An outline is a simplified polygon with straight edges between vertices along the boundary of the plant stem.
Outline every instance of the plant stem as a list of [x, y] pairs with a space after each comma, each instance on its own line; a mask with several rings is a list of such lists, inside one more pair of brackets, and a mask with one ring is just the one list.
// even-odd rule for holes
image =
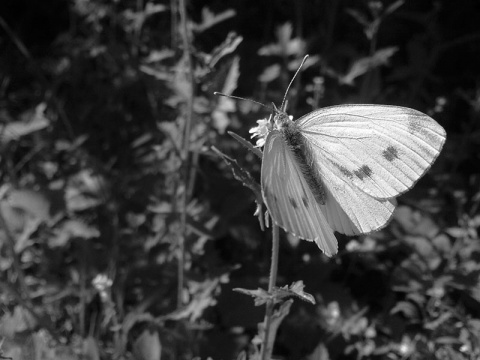
[[42, 313], [36, 313], [25, 278], [25, 274], [22, 268], [21, 260], [15, 249], [16, 240], [9, 227], [0, 208], [0, 226], [4, 231], [6, 239], [6, 243], [7, 251], [9, 251], [12, 258], [13, 266], [14, 272], [15, 270], [17, 288], [12, 284], [3, 282], [3, 280], [0, 280], [0, 288], [6, 288], [15, 295], [20, 304], [31, 313], [40, 326], [46, 329], [57, 342], [59, 339], [55, 329], [48, 316], [46, 316]]
[[[270, 339], [271, 322], [273, 313], [274, 305], [273, 301], [268, 301], [266, 307], [266, 312], [264, 322], [264, 337], [261, 352], [261, 360], [270, 360], [273, 348], [273, 342], [274, 338]], [[271, 262], [268, 292], [272, 293], [276, 284], [278, 265], [279, 241], [279, 227], [276, 225], [272, 225], [272, 249]]]
[[15, 272], [17, 283], [19, 287], [21, 297], [29, 303], [30, 303], [29, 289], [26, 284], [25, 277], [21, 264], [20, 258], [16, 252], [15, 247], [16, 240], [11, 232], [9, 227], [3, 215], [3, 213], [0, 209], [0, 228], [3, 228], [4, 232], [6, 236], [6, 247], [9, 252], [12, 259], [13, 264], [13, 268]]
[[182, 160], [182, 168], [183, 188], [181, 196], [181, 200], [182, 212], [180, 221], [181, 223], [181, 234], [179, 234], [178, 253], [178, 267], [177, 308], [180, 308], [183, 304], [184, 271], [185, 263], [185, 241], [187, 234], [187, 227], [186, 223], [187, 215], [189, 172], [190, 135], [191, 131], [191, 126], [193, 115], [193, 102], [195, 91], [195, 82], [192, 56], [190, 46], [189, 32], [187, 24], [187, 13], [185, 0], [179, 0], [179, 4], [178, 8], [180, 17], [181, 33], [184, 55], [186, 63], [186, 70], [188, 73], [188, 80], [190, 84], [190, 93], [187, 102], [187, 109], [185, 117], [185, 125], [183, 139], [181, 156]]

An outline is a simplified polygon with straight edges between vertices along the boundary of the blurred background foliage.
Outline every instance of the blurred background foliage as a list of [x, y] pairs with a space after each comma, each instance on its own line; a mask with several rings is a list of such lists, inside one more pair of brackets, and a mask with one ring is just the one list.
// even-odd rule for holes
[[260, 160], [225, 133], [230, 129], [247, 138], [256, 120], [267, 117], [266, 110], [254, 104], [213, 96], [214, 90], [278, 105], [291, 78], [306, 53], [311, 56], [289, 93], [289, 113], [299, 116], [319, 107], [347, 103], [372, 103], [408, 106], [429, 114], [448, 130], [446, 147], [428, 174], [408, 193], [400, 197], [395, 218], [387, 228], [371, 235], [349, 238], [339, 235], [340, 254], [329, 260], [313, 244], [281, 234], [279, 287], [302, 279], [316, 306], [296, 299], [278, 331], [274, 352], [276, 359], [480, 359], [480, 244], [479, 240], [480, 164], [480, 5], [479, 1], [405, 0], [218, 1], [140, 0], [1, 0], [0, 5], [0, 300], [1, 354], [14, 359], [235, 359], [246, 359], [253, 351], [252, 339], [263, 316], [263, 307], [255, 307], [250, 297], [234, 292], [232, 288], [266, 288], [270, 251], [270, 234], [259, 229], [254, 194], [235, 179], [228, 165], [210, 147], [215, 146], [259, 179]]

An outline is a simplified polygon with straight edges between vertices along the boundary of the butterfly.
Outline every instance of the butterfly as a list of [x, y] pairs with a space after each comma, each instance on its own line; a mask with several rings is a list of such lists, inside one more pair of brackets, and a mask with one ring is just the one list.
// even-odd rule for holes
[[421, 176], [428, 170], [439, 154], [446, 139], [446, 132], [435, 120], [423, 113], [409, 108], [396, 106], [355, 104], [326, 107], [309, 113], [294, 121], [282, 110], [276, 109], [265, 139], [261, 171], [261, 186], [264, 201], [271, 216], [276, 224], [297, 237], [315, 242], [326, 255], [331, 256], [337, 253], [337, 242], [334, 231], [349, 235], [366, 234], [384, 227], [392, 217], [396, 203], [395, 198], [410, 189]]
[[[396, 197], [410, 189], [428, 170], [440, 153], [446, 138], [446, 132], [435, 120], [420, 111], [398, 106], [359, 104], [325, 107], [309, 113], [295, 121], [285, 112], [285, 99], [289, 89], [307, 57], [306, 56], [287, 88], [280, 110], [274, 106], [273, 113], [269, 120], [258, 120], [259, 126], [250, 130], [254, 137], [258, 136], [257, 146], [263, 146], [261, 173], [261, 186], [263, 199], [274, 223], [296, 237], [315, 242], [328, 257], [336, 254], [338, 249], [335, 231], [348, 235], [367, 234], [384, 227], [392, 217], [396, 204]], [[215, 94], [243, 100], [247, 99], [220, 93]], [[249, 101], [265, 106], [253, 100]]]

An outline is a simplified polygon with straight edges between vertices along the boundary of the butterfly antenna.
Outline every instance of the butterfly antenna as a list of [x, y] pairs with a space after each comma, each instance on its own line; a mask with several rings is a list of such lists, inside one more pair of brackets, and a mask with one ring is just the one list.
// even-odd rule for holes
[[280, 110], [285, 111], [284, 106], [285, 104], [286, 106], [286, 98], [289, 90], [294, 81], [301, 69], [307, 59], [309, 55], [305, 55], [300, 65], [290, 82], [287, 88], [281, 105]]
[[247, 101], [257, 104], [270, 110], [270, 111], [274, 111], [273, 109], [261, 103], [254, 100], [240, 97], [226, 94], [218, 92], [214, 92], [214, 95], [221, 96], [234, 99], [240, 100]]

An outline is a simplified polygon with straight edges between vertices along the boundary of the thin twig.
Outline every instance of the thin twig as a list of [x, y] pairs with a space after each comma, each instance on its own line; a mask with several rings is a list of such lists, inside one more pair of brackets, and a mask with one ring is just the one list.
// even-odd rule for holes
[[13, 267], [15, 271], [17, 278], [17, 282], [19, 286], [21, 293], [22, 298], [28, 302], [31, 302], [30, 298], [28, 288], [26, 284], [25, 277], [23, 270], [21, 266], [21, 262], [19, 257], [15, 250], [15, 244], [16, 242], [14, 236], [11, 232], [9, 227], [4, 217], [2, 209], [0, 212], [0, 227], [3, 228], [4, 232], [6, 236], [6, 245], [12, 259], [13, 263]]
[[[272, 318], [274, 307], [273, 301], [268, 301], [266, 307], [266, 312], [264, 322], [264, 335], [262, 347], [261, 352], [261, 360], [270, 360], [273, 348], [273, 337], [270, 342], [270, 334]], [[272, 249], [271, 264], [269, 281], [268, 292], [271, 294], [273, 291], [276, 284], [278, 265], [279, 241], [279, 227], [276, 225], [272, 225]]]

